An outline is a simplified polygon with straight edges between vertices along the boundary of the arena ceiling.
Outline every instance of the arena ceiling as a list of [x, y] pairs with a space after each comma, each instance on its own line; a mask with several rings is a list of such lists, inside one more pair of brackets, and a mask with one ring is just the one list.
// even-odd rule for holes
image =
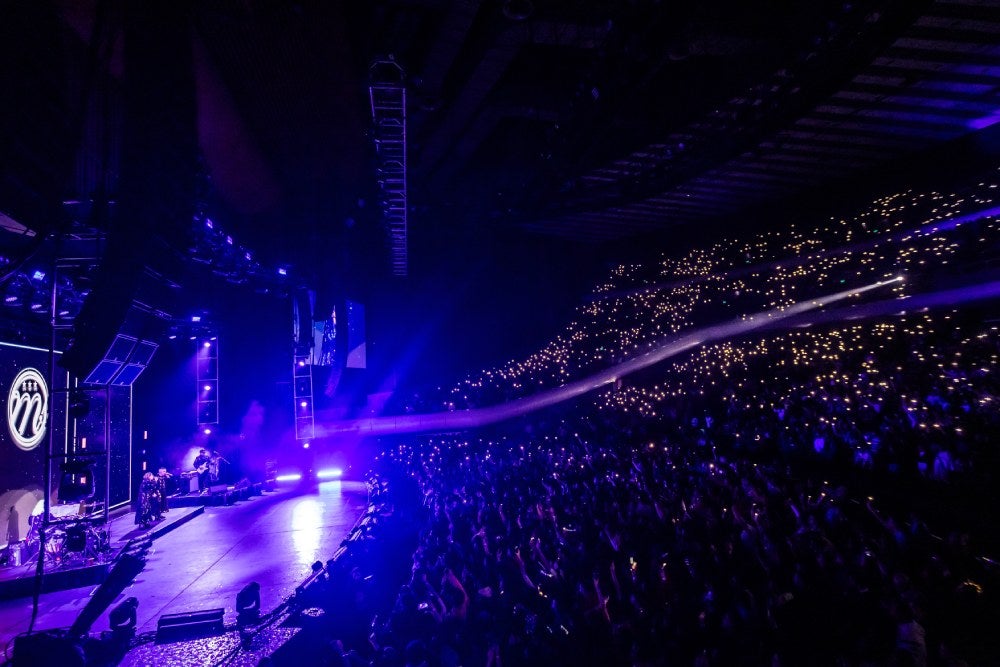
[[372, 60], [393, 57], [405, 74], [408, 91], [408, 170], [413, 228], [440, 220], [518, 228], [580, 241], [619, 239], [728, 216], [841, 179], [850, 179], [1000, 121], [1000, 3], [988, 0], [760, 2], [725, 0], [673, 3], [657, 1], [399, 0], [361, 3], [222, 3], [197, 12], [198, 34], [273, 172], [291, 177], [281, 187], [294, 192], [305, 155], [315, 173], [332, 172], [359, 193], [371, 175], [360, 169], [370, 151], [365, 75]]
[[[837, 182], [855, 180], [1000, 122], [1000, 3], [996, 0], [793, 0], [667, 2], [660, 0], [379, 0], [364, 2], [223, 0], [189, 3], [199, 142], [217, 200], [250, 247], [292, 252], [345, 243], [358, 222], [379, 225], [368, 90], [372, 62], [390, 59], [401, 67], [407, 91], [408, 204], [413, 252], [476, 253], [476, 244], [504, 235], [529, 242], [591, 244], [624, 240], [726, 220]], [[92, 43], [99, 13], [117, 2], [54, 2], [62, 29], [85, 48]], [[120, 40], [103, 55], [112, 75], [123, 69]], [[8, 137], [24, 129], [5, 116]], [[43, 75], [48, 63], [33, 65]]]

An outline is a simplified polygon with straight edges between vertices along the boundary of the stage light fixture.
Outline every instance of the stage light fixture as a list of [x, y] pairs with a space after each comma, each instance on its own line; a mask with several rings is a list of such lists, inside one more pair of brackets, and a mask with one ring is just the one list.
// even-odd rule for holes
[[324, 469], [317, 472], [317, 479], [340, 479], [343, 475], [343, 470], [340, 468], [331, 468], [329, 469]]
[[34, 292], [34, 288], [25, 273], [18, 273], [8, 284], [5, 295], [5, 304], [12, 307], [18, 307], [30, 300]]
[[298, 473], [289, 473], [291, 474], [278, 475], [274, 478], [276, 482], [298, 481], [302, 479], [302, 475]]
[[117, 638], [130, 638], [136, 634], [138, 600], [134, 597], [129, 597], [111, 611], [109, 615], [109, 622], [113, 635]]
[[260, 615], [260, 609], [261, 605], [260, 596], [260, 585], [256, 582], [251, 582], [238, 592], [236, 599], [236, 610], [238, 614], [238, 625], [243, 626], [258, 619]]

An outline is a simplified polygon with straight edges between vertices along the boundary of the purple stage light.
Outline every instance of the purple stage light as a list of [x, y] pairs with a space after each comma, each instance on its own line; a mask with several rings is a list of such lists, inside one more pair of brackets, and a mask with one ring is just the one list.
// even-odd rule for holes
[[211, 386], [209, 385], [204, 385], [204, 389], [206, 392], [211, 390]]
[[283, 267], [277, 269], [277, 271], [280, 276], [287, 276], [287, 269]]
[[302, 444], [303, 449], [309, 449], [310, 445], [309, 441]]
[[211, 435], [212, 433], [212, 429], [208, 428], [204, 428], [203, 433], [206, 435]]
[[192, 322], [196, 323], [201, 322], [201, 316], [199, 315], [192, 315], [191, 318], [191, 322]]
[[297, 473], [292, 473], [290, 474], [279, 475], [275, 477], [275, 480], [279, 482], [296, 481], [301, 480], [301, 474]]
[[343, 475], [343, 470], [340, 468], [331, 468], [329, 469], [325, 469], [318, 471], [317, 476], [318, 479], [340, 479]]
[[994, 113], [978, 118], [972, 120], [967, 122], [967, 127], [972, 130], [977, 131], [985, 129], [1000, 122], [1000, 112], [994, 112]]
[[205, 341], [204, 340], [203, 347], [207, 347], [205, 348], [211, 347], [211, 342], [209, 341]]

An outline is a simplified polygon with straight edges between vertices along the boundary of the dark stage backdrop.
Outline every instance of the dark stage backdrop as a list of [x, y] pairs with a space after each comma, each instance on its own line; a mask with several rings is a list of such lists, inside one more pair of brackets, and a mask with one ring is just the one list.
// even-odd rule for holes
[[3, 424], [0, 430], [0, 514], [6, 542], [12, 543], [24, 539], [28, 528], [28, 521], [36, 505], [43, 497], [44, 460], [48, 444], [47, 417], [47, 401], [54, 401], [57, 407], [54, 421], [57, 446], [62, 447], [65, 440], [65, 395], [54, 398], [48, 386], [48, 351], [0, 342], [0, 398], [3, 402]]
[[[48, 350], [0, 342], [0, 398], [4, 423], [0, 427], [0, 518], [4, 541], [11, 543], [25, 539], [29, 525], [29, 519], [44, 496], [44, 461], [48, 446], [49, 428], [53, 432], [55, 452], [79, 455], [105, 452], [105, 427], [107, 392], [103, 388], [84, 392], [87, 407], [71, 418], [68, 407], [69, 397], [64, 388], [67, 382], [65, 371], [60, 368], [59, 386], [56, 392], [49, 385]], [[114, 508], [131, 502], [132, 449], [131, 432], [132, 393], [130, 387], [113, 387], [110, 392], [111, 438], [110, 507]], [[107, 476], [105, 455], [93, 457], [94, 501], [103, 500]], [[53, 460], [52, 502], [57, 503], [61, 459]], [[51, 424], [47, 419], [48, 402], [55, 406]]]
[[[111, 482], [109, 492], [109, 506], [113, 509], [130, 502], [132, 485], [138, 481], [133, 479], [132, 468], [132, 387], [110, 387], [111, 415]], [[105, 427], [108, 392], [104, 387], [87, 391], [87, 410], [66, 425], [69, 430], [68, 451], [80, 454], [105, 451]], [[106, 462], [104, 457], [94, 458], [95, 500], [103, 498], [106, 481]]]

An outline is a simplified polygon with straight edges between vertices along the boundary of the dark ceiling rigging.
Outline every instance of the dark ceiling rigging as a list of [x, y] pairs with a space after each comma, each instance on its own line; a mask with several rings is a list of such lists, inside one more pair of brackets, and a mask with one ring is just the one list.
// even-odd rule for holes
[[[409, 203], [416, 272], [445, 255], [482, 252], [499, 236], [524, 244], [546, 236], [571, 244], [624, 239], [740, 217], [749, 209], [874, 173], [902, 159], [981, 130], [998, 121], [1000, 5], [979, 0], [735, 1], [672, 3], [659, 1], [405, 0], [362, 2], [221, 0], [188, 3], [199, 150], [211, 182], [211, 204], [241, 241], [272, 261], [297, 263], [313, 276], [388, 273], [379, 224], [367, 98], [368, 69], [373, 60], [392, 57], [405, 71], [408, 96]], [[56, 119], [73, 104], [72, 82], [93, 38], [99, 7], [120, 8], [118, 2], [43, 2], [52, 12], [34, 10], [8, 33], [44, 18], [51, 53], [45, 61], [22, 62], [12, 46], [4, 52], [18, 66], [5, 68], [4, 86], [23, 102], [1, 118], [5, 157], [2, 190], [5, 214], [35, 229], [53, 216], [36, 203], [93, 198], [97, 179], [44, 174], [73, 137]], [[102, 85], [113, 91], [124, 67], [120, 31], [106, 49]], [[101, 164], [104, 191], [121, 185], [113, 162]], [[58, 90], [62, 100], [44, 96], [39, 90]], [[97, 144], [86, 136], [76, 149]]]
[[408, 141], [413, 233], [419, 237], [421, 225], [457, 239], [453, 229], [474, 226], [513, 233], [525, 230], [580, 241], [620, 239], [739, 214], [744, 209], [858, 176], [994, 122], [1000, 59], [993, 41], [1000, 26], [1000, 7], [974, 0], [825, 2], [551, 2], [466, 0], [457, 2], [300, 3], [283, 7], [254, 3], [222, 3], [196, 17], [200, 36], [283, 187], [300, 203], [328, 188], [330, 217], [348, 218], [355, 198], [371, 196], [370, 147], [364, 135], [364, 76], [371, 59], [392, 56], [406, 72], [409, 96]]

